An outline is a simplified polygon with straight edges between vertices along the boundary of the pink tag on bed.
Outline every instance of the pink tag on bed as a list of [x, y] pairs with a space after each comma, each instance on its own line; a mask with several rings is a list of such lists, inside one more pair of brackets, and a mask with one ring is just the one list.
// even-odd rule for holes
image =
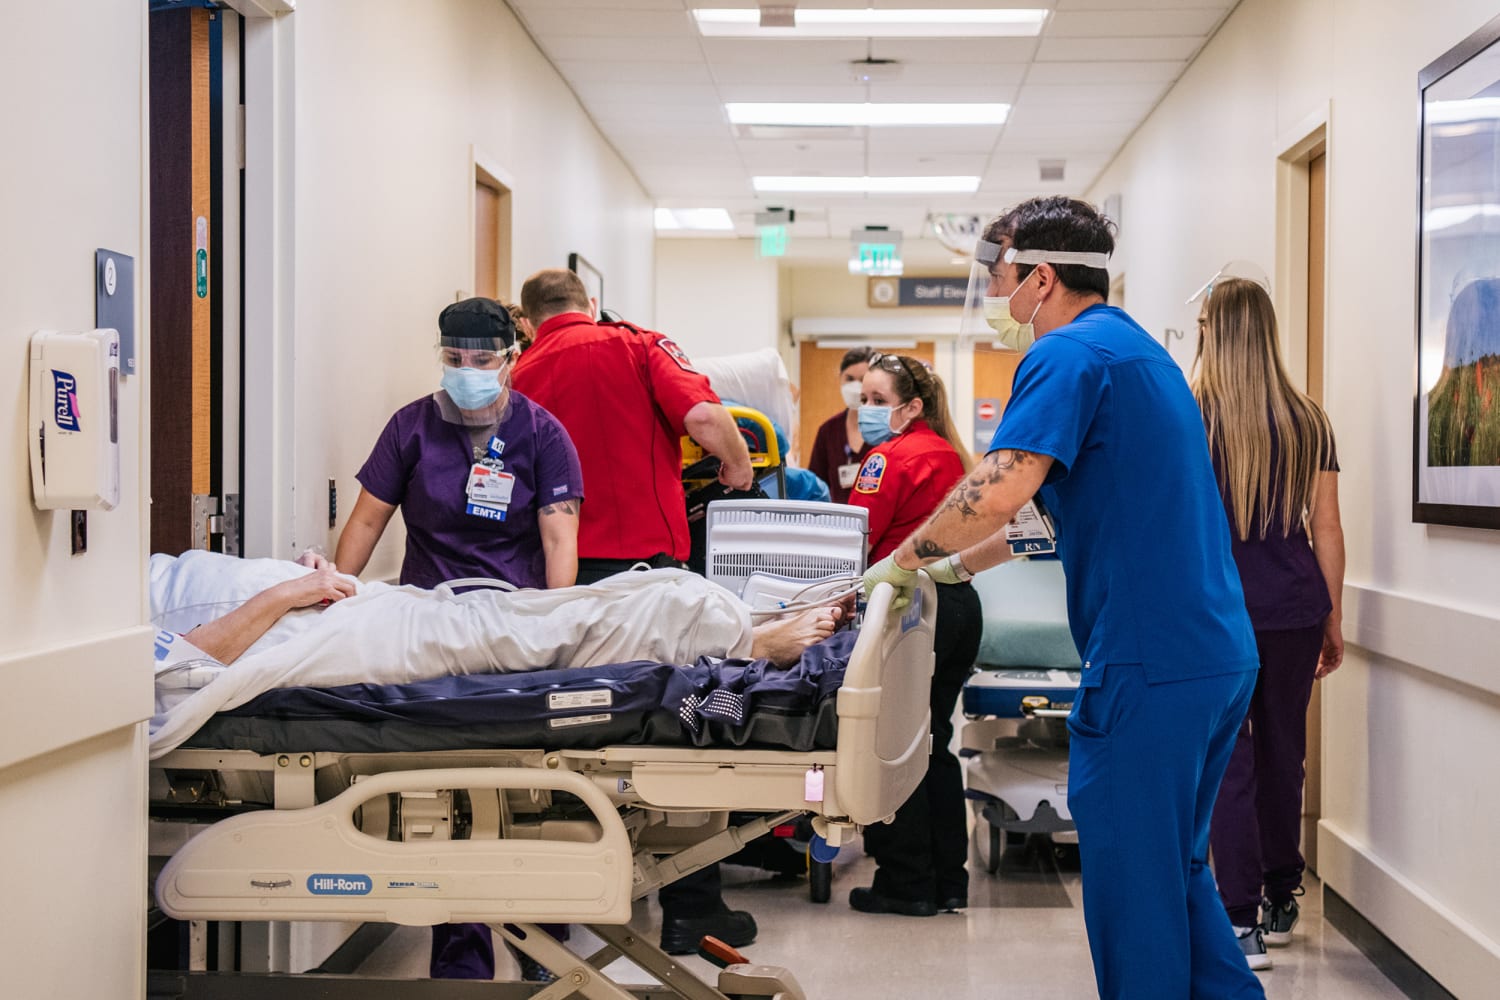
[[805, 773], [805, 787], [804, 800], [808, 802], [819, 803], [824, 800], [824, 773], [821, 765], [816, 765]]

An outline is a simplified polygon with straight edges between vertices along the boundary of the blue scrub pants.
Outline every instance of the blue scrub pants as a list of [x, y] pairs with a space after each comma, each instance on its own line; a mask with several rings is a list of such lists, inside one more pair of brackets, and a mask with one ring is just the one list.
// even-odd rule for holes
[[1085, 918], [1100, 996], [1106, 1000], [1240, 1000], [1265, 996], [1236, 940], [1207, 863], [1210, 823], [1218, 789], [1256, 683], [1256, 670], [1153, 684], [1147, 683], [1141, 664], [1097, 666], [1104, 673], [1097, 687], [1080, 688], [1068, 724], [1070, 735], [1069, 807], [1079, 833]]

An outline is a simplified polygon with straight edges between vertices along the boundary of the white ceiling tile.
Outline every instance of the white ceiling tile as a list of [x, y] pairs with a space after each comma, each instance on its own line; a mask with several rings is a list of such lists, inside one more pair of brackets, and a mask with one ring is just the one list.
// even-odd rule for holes
[[636, 105], [644, 110], [654, 106], [712, 108], [722, 105], [715, 88], [712, 84], [699, 84], [679, 86], [648, 83], [613, 83], [599, 81], [575, 84], [574, 90], [586, 104]]
[[802, 40], [769, 42], [749, 39], [729, 38], [702, 38], [698, 43], [711, 66], [736, 63], [755, 65], [769, 76], [774, 76], [780, 67], [841, 65], [866, 56], [866, 43], [862, 40]]
[[870, 129], [869, 145], [872, 152], [907, 150], [920, 150], [936, 153], [986, 153], [994, 147], [1002, 132], [1001, 128], [932, 126], [928, 127], [897, 127]]
[[1128, 104], [1153, 106], [1165, 93], [1168, 88], [1167, 83], [1117, 83], [1111, 84], [1041, 85], [1029, 84], [1022, 89], [1016, 99], [1017, 106], [1028, 108], [1066, 106], [1082, 104]]
[[1044, 37], [1036, 57], [1039, 62], [1052, 61], [1079, 61], [1186, 60], [1193, 56], [1205, 40], [1201, 37], [1099, 38], [1048, 38]]
[[988, 167], [989, 153], [956, 154], [937, 154], [914, 149], [906, 151], [889, 150], [870, 154], [869, 173], [875, 176], [982, 176]]
[[609, 37], [552, 35], [537, 38], [538, 45], [554, 64], [575, 61], [622, 62], [677, 62], [702, 63], [703, 56], [696, 39], [691, 37], [654, 39], [650, 45], [622, 45], [617, 39]]
[[911, 61], [899, 64], [899, 74], [889, 83], [900, 86], [939, 86], [956, 85], [972, 87], [978, 92], [988, 88], [1008, 88], [1019, 84], [1027, 77], [1027, 65], [1023, 62], [990, 63]]
[[1157, 83], [1169, 85], [1177, 79], [1188, 65], [1185, 60], [1172, 61], [1096, 62], [1038, 62], [1032, 65], [1026, 79], [1027, 85], [1060, 85]]
[[714, 62], [710, 67], [711, 76], [721, 85], [836, 86], [854, 84], [853, 71], [848, 61], [829, 59], [828, 60], [796, 65], [778, 64], [772, 70], [763, 64], [751, 62]]
[[[869, 51], [874, 58], [889, 58], [904, 62], [922, 62], [936, 64], [948, 64], [955, 63], [989, 65], [1008, 63], [1025, 63], [1032, 58], [1037, 45], [1037, 38], [1018, 38], [993, 37], [978, 39], [871, 39]], [[866, 53], [862, 41], [857, 43], [861, 49], [852, 58], [863, 58]]]
[[1025, 104], [1017, 107], [1006, 127], [1006, 134], [1023, 134], [1037, 126], [1056, 127], [1133, 126], [1143, 120], [1153, 106], [1151, 102], [1113, 103], [1092, 102], [1061, 105], [1037, 105]]
[[1005, 136], [995, 148], [993, 162], [1002, 162], [1004, 157], [1015, 155], [1031, 157], [1065, 157], [1091, 155], [1114, 155], [1130, 131], [1074, 130], [1071, 134], [1057, 135], [1038, 134]]
[[691, 17], [683, 10], [673, 11], [594, 9], [582, 10], [550, 6], [526, 9], [522, 17], [531, 33], [540, 40], [556, 37], [566, 37], [651, 38], [695, 40], [699, 37]]
[[575, 88], [593, 83], [628, 84], [663, 84], [675, 86], [682, 85], [709, 84], [713, 81], [706, 64], [685, 62], [654, 62], [563, 60], [554, 65]]
[[719, 96], [723, 102], [814, 102], [859, 103], [868, 100], [866, 87], [850, 79], [838, 85], [819, 85], [815, 86], [784, 83], [768, 78], [760, 82], [737, 84], [720, 83], [717, 88]]
[[1166, 11], [1136, 9], [1125, 11], [1101, 11], [1055, 12], [1045, 28], [1045, 38], [1082, 38], [1167, 37], [1190, 36], [1201, 40], [1208, 35], [1224, 16], [1221, 10], [1185, 9]]
[[919, 86], [902, 82], [869, 84], [869, 100], [880, 103], [981, 103], [988, 102], [1009, 103], [1014, 100], [1018, 88], [1013, 84], [994, 85], [988, 81], [936, 86]]

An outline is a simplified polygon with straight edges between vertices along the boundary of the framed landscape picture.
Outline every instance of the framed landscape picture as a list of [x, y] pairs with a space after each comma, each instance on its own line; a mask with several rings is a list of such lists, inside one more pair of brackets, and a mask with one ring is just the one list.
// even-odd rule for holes
[[1417, 262], [1417, 380], [1414, 422], [1413, 521], [1500, 529], [1500, 18], [1495, 19], [1423, 70], [1419, 77], [1421, 128], [1419, 174], [1419, 228]]

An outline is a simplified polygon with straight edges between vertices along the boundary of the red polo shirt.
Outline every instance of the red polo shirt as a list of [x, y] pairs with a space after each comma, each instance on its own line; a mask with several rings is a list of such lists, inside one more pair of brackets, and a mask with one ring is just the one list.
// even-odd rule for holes
[[615, 324], [596, 324], [583, 313], [566, 313], [551, 318], [537, 328], [535, 342], [519, 359], [513, 373], [513, 387], [549, 411], [565, 427], [578, 453], [587, 492], [580, 519], [579, 556], [586, 559], [643, 559], [665, 552], [682, 561], [689, 556], [689, 538], [681, 476], [681, 441], [686, 413], [699, 402], [721, 403], [705, 376], [695, 371], [686, 355], [673, 341], [658, 333]]
[[929, 427], [925, 420], [918, 419], [902, 433], [873, 449], [862, 465], [848, 502], [867, 509], [870, 547], [869, 561], [873, 563], [891, 553], [930, 516], [964, 474], [963, 464], [952, 445]]

